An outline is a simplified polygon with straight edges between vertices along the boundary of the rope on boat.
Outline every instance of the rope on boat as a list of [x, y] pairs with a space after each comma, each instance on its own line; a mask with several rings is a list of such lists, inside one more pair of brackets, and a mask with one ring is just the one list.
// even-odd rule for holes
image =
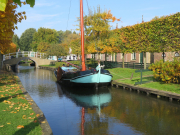
[[61, 61], [71, 65], [80, 69], [80, 67], [76, 65], [69, 62], [63, 61]]

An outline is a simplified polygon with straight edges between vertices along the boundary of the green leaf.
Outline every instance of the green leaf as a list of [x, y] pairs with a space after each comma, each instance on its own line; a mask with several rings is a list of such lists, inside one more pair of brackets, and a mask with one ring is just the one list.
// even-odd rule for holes
[[21, 1], [19, 0], [13, 0], [14, 3], [17, 3], [20, 7], [21, 5]]
[[6, 6], [7, 2], [7, 0], [0, 0], [0, 11], [5, 11]]
[[35, 5], [35, 0], [26, 0], [26, 3], [31, 5], [29, 6], [32, 7]]

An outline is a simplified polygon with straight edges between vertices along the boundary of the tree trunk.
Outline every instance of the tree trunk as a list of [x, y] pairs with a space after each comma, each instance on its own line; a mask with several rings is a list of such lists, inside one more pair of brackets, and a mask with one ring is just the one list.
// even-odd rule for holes
[[100, 58], [100, 53], [98, 53], [98, 60], [100, 60], [101, 56]]
[[143, 56], [144, 58], [144, 69], [146, 69], [146, 52], [145, 51]]
[[164, 59], [164, 54], [165, 54], [163, 50], [163, 64], [165, 60]]
[[124, 68], [124, 53], [121, 55], [123, 56], [122, 61], [123, 63], [122, 68]]
[[105, 54], [105, 63], [107, 60], [107, 51]]

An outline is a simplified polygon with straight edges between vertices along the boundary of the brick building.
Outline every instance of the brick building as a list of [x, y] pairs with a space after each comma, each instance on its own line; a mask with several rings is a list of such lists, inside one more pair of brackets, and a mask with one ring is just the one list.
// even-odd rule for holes
[[[143, 58], [143, 53], [128, 53], [124, 55], [124, 62], [140, 63], [144, 61]], [[161, 53], [152, 53], [146, 52], [146, 63], [153, 63], [162, 59], [163, 59], [162, 55], [162, 51]], [[118, 54], [113, 53], [111, 54], [107, 54], [107, 61], [113, 61], [122, 62], [122, 53], [116, 53]], [[172, 61], [174, 57], [175, 57], [175, 52], [165, 52], [165, 61], [170, 60], [168, 61]], [[100, 54], [99, 58], [101, 59], [99, 60], [105, 61], [105, 54]], [[88, 54], [87, 53], [86, 58], [93, 58], [93, 54]], [[95, 58], [97, 61], [98, 57], [98, 54], [95, 54]], [[177, 57], [179, 55], [177, 54], [176, 54]]]

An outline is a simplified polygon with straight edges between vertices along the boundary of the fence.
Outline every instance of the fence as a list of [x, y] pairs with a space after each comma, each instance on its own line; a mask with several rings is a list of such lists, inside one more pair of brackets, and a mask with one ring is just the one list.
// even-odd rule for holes
[[[101, 61], [101, 65], [105, 65], [104, 69], [105, 68], [106, 69], [113, 68], [122, 67], [123, 65], [123, 63], [121, 62], [105, 61]], [[144, 69], [144, 63], [136, 63], [124, 62], [124, 68], [140, 69]], [[97, 66], [97, 63], [92, 63], [94, 64], [89, 64], [86, 66], [94, 68]], [[150, 63], [146, 63], [146, 68], [147, 70], [150, 65]]]
[[3, 61], [6, 60], [14, 58], [25, 57], [31, 57], [44, 58], [45, 54], [43, 53], [35, 52], [27, 51], [23, 51], [21, 52], [17, 52], [11, 53], [4, 55], [3, 56]]

